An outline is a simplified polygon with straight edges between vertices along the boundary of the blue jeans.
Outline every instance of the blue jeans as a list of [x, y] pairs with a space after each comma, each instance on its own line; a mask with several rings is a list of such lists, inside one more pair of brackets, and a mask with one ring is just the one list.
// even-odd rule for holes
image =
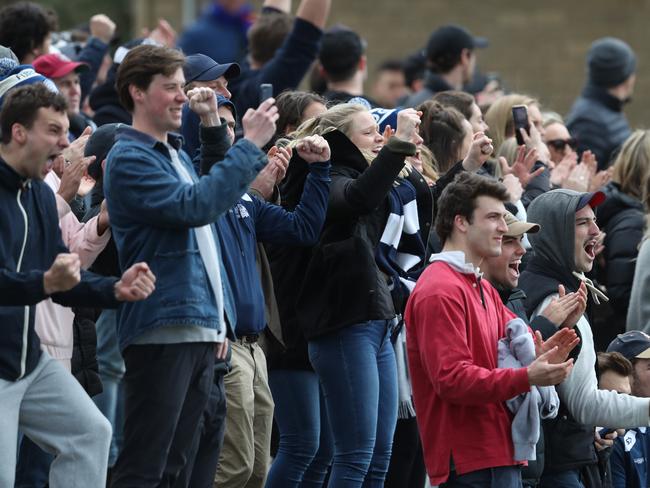
[[269, 384], [275, 403], [274, 416], [280, 432], [280, 439], [278, 451], [268, 475], [266, 488], [321, 488], [332, 460], [332, 438], [323, 398], [321, 394], [317, 375], [313, 371], [299, 370], [271, 370], [269, 374]]
[[568, 470], [566, 471], [547, 473], [545, 472], [542, 476], [539, 487], [542, 488], [585, 488], [580, 478], [580, 470]]
[[320, 380], [334, 441], [334, 459], [328, 486], [332, 488], [383, 487], [390, 460], [393, 436], [397, 419], [398, 399], [396, 365], [393, 346], [390, 341], [389, 320], [366, 322], [350, 326], [309, 342], [309, 358]]
[[459, 476], [453, 471], [448, 480], [440, 485], [440, 488], [522, 488], [521, 468], [516, 466], [501, 467], [489, 468], [467, 473]]
[[125, 370], [124, 362], [119, 348], [116, 330], [116, 310], [106, 309], [101, 314], [96, 323], [98, 367], [99, 373], [103, 386], [103, 392], [93, 398], [96, 405], [109, 421], [113, 429], [113, 434], [109, 456], [108, 466], [112, 467], [116, 461], [123, 442], [124, 404], [124, 389], [122, 382]]

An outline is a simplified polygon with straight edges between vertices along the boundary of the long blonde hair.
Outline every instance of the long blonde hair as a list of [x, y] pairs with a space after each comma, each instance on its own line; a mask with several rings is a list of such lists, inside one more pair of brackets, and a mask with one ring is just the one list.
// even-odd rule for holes
[[620, 186], [622, 192], [639, 200], [644, 199], [644, 188], [646, 185], [646, 181], [650, 176], [650, 131], [644, 130], [635, 130], [624, 143], [613, 166], [612, 180]]
[[495, 154], [497, 153], [501, 145], [509, 137], [514, 136], [514, 122], [512, 112], [512, 107], [516, 105], [524, 105], [528, 106], [535, 105], [539, 105], [539, 102], [535, 99], [526, 95], [518, 94], [510, 94], [497, 99], [489, 108], [485, 115], [485, 121], [489, 127], [488, 133], [491, 139]]
[[[343, 103], [331, 107], [326, 111], [318, 116], [309, 119], [304, 122], [293, 132], [288, 136], [291, 140], [289, 146], [294, 147], [302, 138], [313, 135], [323, 135], [338, 129], [349, 138], [352, 130], [352, 126], [354, 122], [353, 118], [357, 113], [368, 112], [367, 108], [361, 104], [349, 103]], [[377, 156], [370, 151], [360, 150], [360, 151], [369, 164]]]

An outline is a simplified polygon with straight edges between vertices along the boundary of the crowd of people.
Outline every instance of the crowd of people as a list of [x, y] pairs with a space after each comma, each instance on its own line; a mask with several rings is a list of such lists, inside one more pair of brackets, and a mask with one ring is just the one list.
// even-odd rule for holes
[[18, 1], [0, 9], [0, 355], [0, 487], [352, 488], [357, 487], [614, 488], [650, 486], [650, 301], [650, 242], [645, 220], [650, 209], [650, 131], [631, 129], [623, 111], [634, 90], [637, 56], [624, 40], [608, 37], [595, 40], [586, 54], [587, 80], [566, 118], [529, 93], [507, 93], [497, 78], [479, 73], [476, 60], [489, 43], [458, 25], [441, 25], [432, 32], [426, 46], [399, 60], [383, 59], [368, 93], [366, 41], [344, 24], [326, 28], [332, 0], [301, 0], [292, 16], [290, 0], [265, 0], [259, 13], [243, 0], [216, 0], [179, 36], [164, 19], [143, 38], [117, 39], [115, 22], [101, 13], [75, 29], [60, 31], [56, 13], [37, 3]]

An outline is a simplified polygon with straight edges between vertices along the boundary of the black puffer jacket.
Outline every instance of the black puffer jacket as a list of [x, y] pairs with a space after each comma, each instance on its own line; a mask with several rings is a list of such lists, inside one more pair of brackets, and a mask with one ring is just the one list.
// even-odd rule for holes
[[385, 277], [375, 264], [375, 251], [386, 223], [389, 212], [388, 195], [397, 176], [404, 166], [405, 156], [415, 154], [415, 145], [392, 137], [370, 166], [357, 148], [341, 131], [334, 131], [325, 135], [332, 152], [331, 186], [326, 220], [319, 242], [313, 251], [297, 301], [296, 312], [305, 335], [309, 339], [333, 332], [347, 326], [371, 320], [388, 320], [396, 315]]
[[622, 111], [623, 107], [623, 102], [609, 94], [606, 88], [588, 84], [584, 89], [581, 95], [575, 102], [567, 118], [567, 127], [571, 134], [578, 140], [578, 150], [581, 154], [584, 150], [591, 150], [597, 158], [599, 171], [608, 167], [612, 158], [623, 143], [629, 136], [631, 132], [628, 122]]
[[619, 334], [625, 331], [626, 318], [638, 252], [644, 229], [644, 219], [643, 204], [637, 199], [623, 193], [617, 183], [611, 182], [602, 190], [606, 193], [607, 198], [597, 209], [598, 222], [602, 230], [606, 235], [604, 243], [605, 247], [604, 253], [605, 267], [599, 270], [599, 281], [606, 285], [610, 304], [614, 311], [613, 318], [617, 330]]

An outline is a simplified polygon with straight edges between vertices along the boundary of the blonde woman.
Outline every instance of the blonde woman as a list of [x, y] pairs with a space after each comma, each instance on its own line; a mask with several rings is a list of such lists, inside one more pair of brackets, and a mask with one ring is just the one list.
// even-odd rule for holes
[[495, 152], [498, 151], [501, 145], [506, 139], [515, 135], [514, 122], [512, 112], [512, 107], [518, 105], [525, 105], [528, 111], [529, 123], [533, 127], [531, 135], [536, 131], [543, 139], [544, 131], [539, 103], [536, 99], [526, 95], [518, 94], [509, 94], [498, 99], [490, 106], [485, 115], [485, 121], [489, 128], [489, 134], [493, 141]]
[[308, 340], [309, 358], [320, 381], [334, 440], [334, 456], [329, 487], [361, 487], [365, 479], [370, 486], [382, 486], [387, 472], [397, 415], [398, 394], [395, 357], [390, 340], [391, 326], [395, 311], [386, 276], [376, 264], [375, 253], [390, 212], [390, 194], [396, 179], [404, 167], [406, 157], [415, 155], [419, 115], [414, 109], [399, 112], [395, 135], [386, 142], [370, 112], [360, 105], [340, 104], [302, 125], [293, 136], [298, 140], [305, 135], [318, 134], [326, 138], [332, 151], [332, 181], [326, 222], [320, 239], [305, 270], [302, 284], [297, 291], [296, 315]]
[[650, 131], [637, 130], [625, 141], [613, 167], [612, 181], [602, 189], [608, 197], [599, 208], [597, 214], [600, 227], [605, 234], [603, 257], [604, 265], [601, 270], [600, 279], [607, 287], [607, 292], [614, 313], [610, 322], [611, 340], [617, 334], [625, 331], [626, 319], [639, 247], [644, 231], [644, 190], [650, 177]]

